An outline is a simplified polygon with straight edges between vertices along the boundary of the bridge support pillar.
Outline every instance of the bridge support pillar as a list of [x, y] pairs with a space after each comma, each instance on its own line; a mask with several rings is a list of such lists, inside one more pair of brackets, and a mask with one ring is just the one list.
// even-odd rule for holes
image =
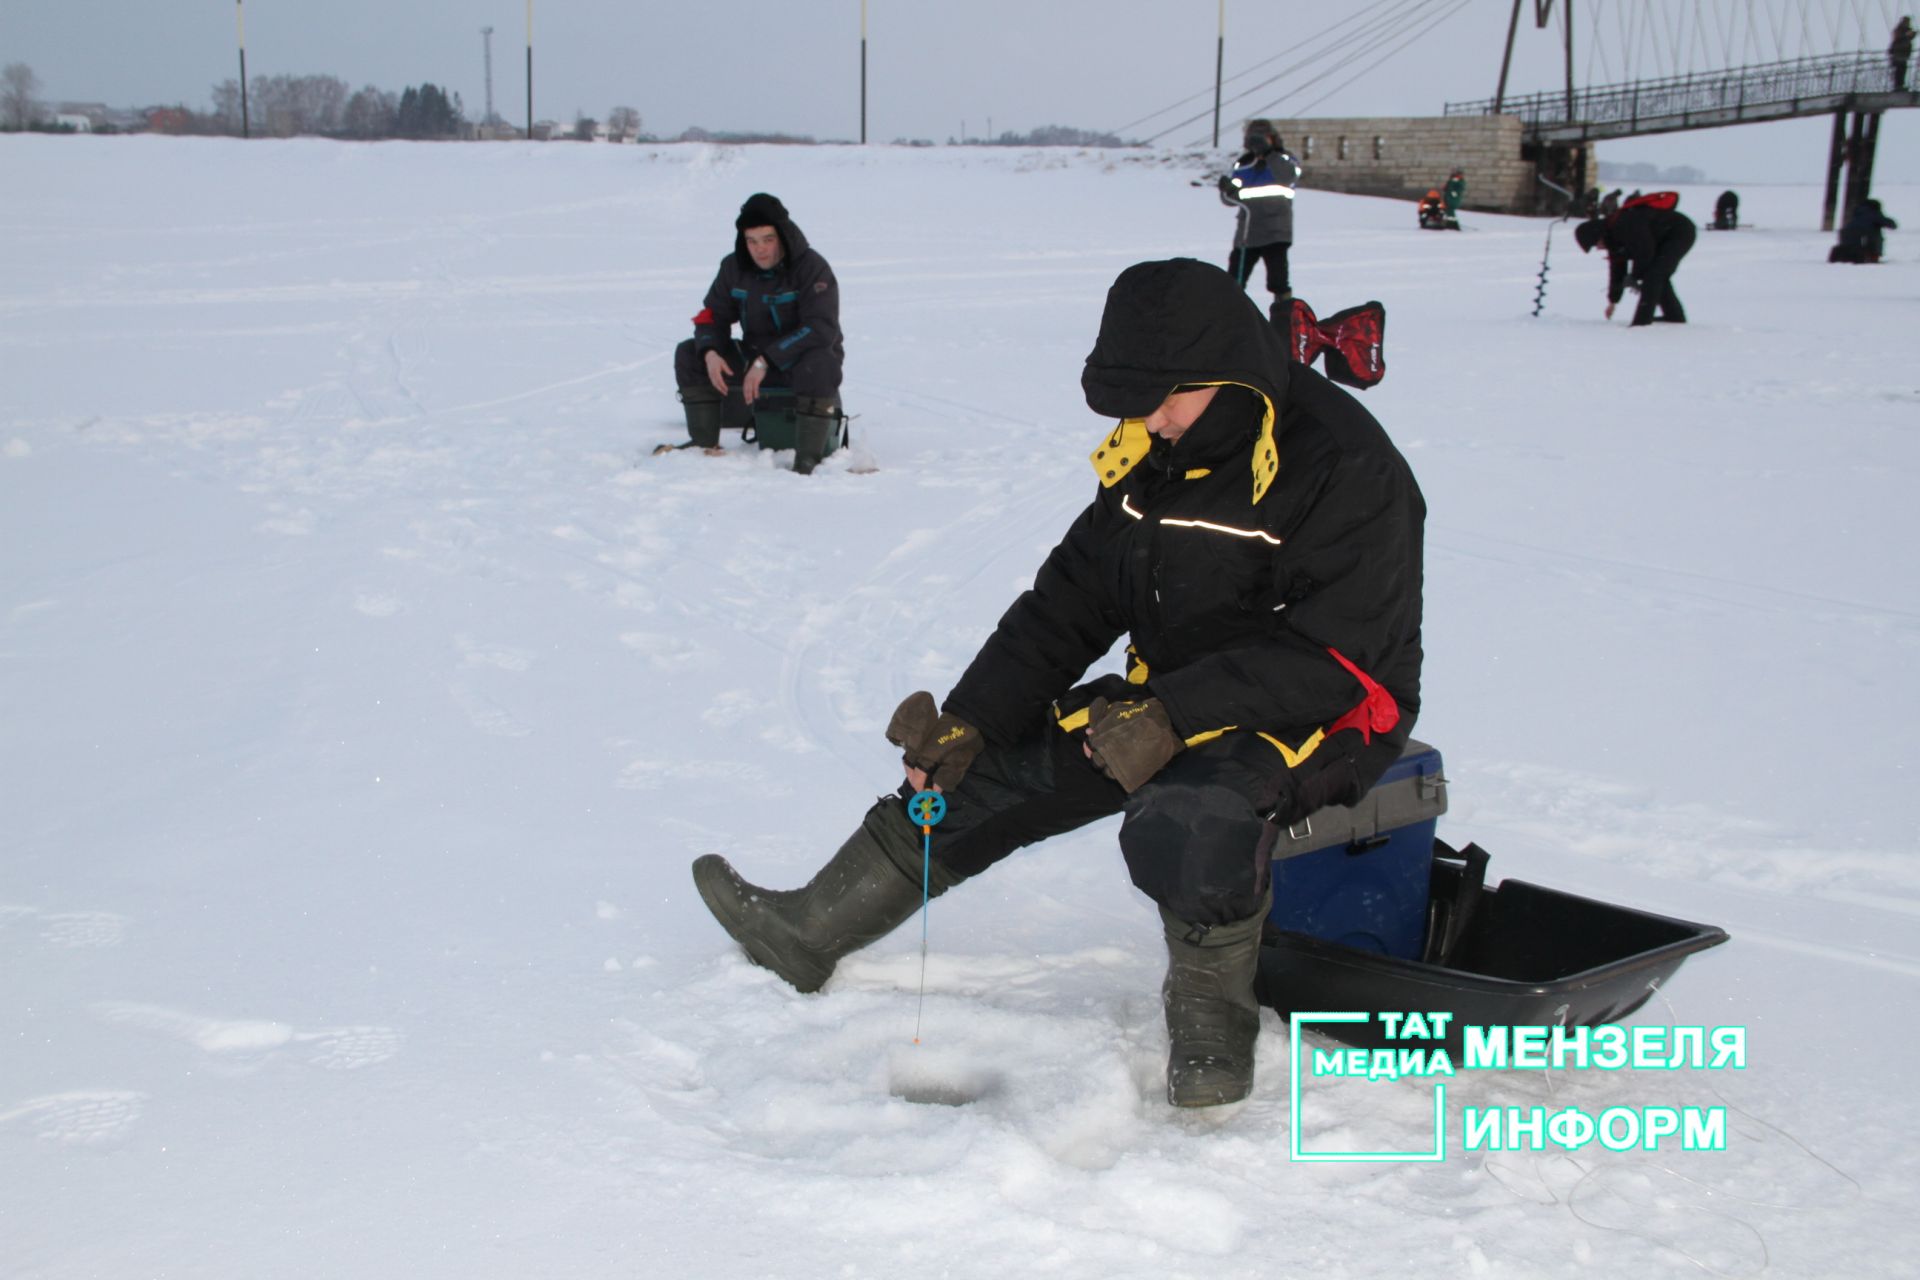
[[1847, 145], [1847, 112], [1843, 110], [1834, 114], [1825, 186], [1821, 226], [1822, 232], [1832, 232], [1835, 228], [1835, 214], [1839, 191], [1841, 171], [1845, 164]]
[[[1836, 202], [1842, 215], [1850, 214], [1853, 208], [1871, 195], [1872, 176], [1877, 150], [1877, 140], [1880, 112], [1857, 111], [1850, 114], [1844, 109], [1836, 114], [1831, 142], [1822, 218], [1822, 231], [1833, 231], [1836, 219]], [[1846, 172], [1843, 194], [1840, 174], [1843, 167]]]

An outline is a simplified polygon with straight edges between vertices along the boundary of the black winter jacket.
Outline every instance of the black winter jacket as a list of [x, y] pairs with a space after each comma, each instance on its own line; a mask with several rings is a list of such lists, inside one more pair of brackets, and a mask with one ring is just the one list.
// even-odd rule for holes
[[784, 371], [812, 350], [828, 350], [838, 360], [843, 358], [836, 278], [825, 258], [811, 248], [803, 233], [789, 218], [777, 217], [773, 223], [782, 240], [783, 259], [769, 272], [757, 268], [745, 245], [744, 230], [737, 234], [735, 251], [723, 258], [705, 300], [705, 309], [695, 321], [696, 351], [703, 353], [728, 340], [732, 324], [740, 324], [743, 345]]
[[[1033, 587], [1015, 601], [946, 700], [946, 708], [999, 742], [1022, 737], [1122, 634], [1128, 634], [1148, 692], [1164, 702], [1177, 733], [1190, 741], [1221, 730], [1261, 731], [1293, 763], [1327, 744], [1332, 755], [1358, 758], [1356, 784], [1363, 791], [1395, 757], [1419, 708], [1424, 501], [1409, 468], [1377, 422], [1354, 398], [1305, 366], [1289, 365], [1286, 341], [1223, 271], [1191, 259], [1132, 267], [1115, 283], [1082, 382], [1094, 411], [1125, 419], [1092, 456], [1101, 487], [1039, 570]], [[1223, 384], [1211, 405], [1175, 445], [1148, 435], [1140, 420], [1178, 385]]]
[[1608, 301], [1621, 302], [1627, 283], [1669, 276], [1695, 242], [1697, 228], [1691, 219], [1675, 210], [1640, 204], [1628, 204], [1607, 223], [1603, 236], [1609, 257]]

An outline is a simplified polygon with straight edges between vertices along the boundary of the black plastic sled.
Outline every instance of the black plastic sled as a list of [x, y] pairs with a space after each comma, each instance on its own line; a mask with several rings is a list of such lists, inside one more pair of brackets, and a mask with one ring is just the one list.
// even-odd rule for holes
[[[1690, 955], [1724, 943], [1730, 935], [1718, 927], [1655, 915], [1516, 880], [1484, 885], [1487, 854], [1472, 843], [1460, 852], [1435, 839], [1430, 879], [1427, 938], [1419, 960], [1399, 958], [1296, 932], [1269, 928], [1261, 949], [1256, 989], [1261, 1002], [1280, 1012], [1447, 1012], [1454, 1016], [1440, 1045], [1459, 1063], [1465, 1025], [1594, 1026], [1622, 1020], [1644, 1005]], [[1363, 1023], [1310, 1023], [1308, 1028], [1355, 1047], [1384, 1049], [1389, 1043], [1377, 1018]]]

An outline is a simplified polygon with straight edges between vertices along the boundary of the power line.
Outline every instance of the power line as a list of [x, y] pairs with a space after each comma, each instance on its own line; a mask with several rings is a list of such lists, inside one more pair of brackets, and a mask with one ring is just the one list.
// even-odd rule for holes
[[1307, 112], [1356, 80], [1378, 68], [1410, 44], [1468, 7], [1472, 0], [1457, 0], [1453, 7], [1434, 17], [1423, 29], [1412, 34], [1398, 46], [1324, 94], [1296, 110], [1300, 112]]
[[[1393, 10], [1377, 17], [1354, 36], [1359, 40], [1371, 39], [1377, 34], [1391, 28], [1398, 19], [1415, 14], [1443, 0], [1398, 0]], [[1237, 102], [1315, 62], [1320, 55], [1315, 54], [1298, 60], [1266, 79], [1239, 92], [1227, 101]], [[1150, 137], [1147, 141], [1154, 141], [1205, 117], [1208, 112], [1186, 118], [1168, 126]], [[1351, 54], [1335, 66], [1342, 66], [1360, 54]], [[1360, 49], [1365, 52], [1364, 42]]]
[[[1376, 0], [1372, 3], [1291, 46], [1250, 65], [1225, 78], [1224, 83], [1231, 83], [1253, 73], [1261, 68], [1323, 39], [1342, 27], [1359, 20], [1369, 11], [1391, 3], [1405, 4], [1408, 0]], [[1209, 87], [1156, 110], [1111, 131], [1118, 134], [1191, 103], [1196, 99], [1209, 96], [1213, 89]]]

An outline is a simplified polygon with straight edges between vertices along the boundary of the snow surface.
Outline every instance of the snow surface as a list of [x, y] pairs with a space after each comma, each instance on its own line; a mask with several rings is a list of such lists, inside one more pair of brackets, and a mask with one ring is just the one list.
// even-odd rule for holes
[[[1223, 1113], [1177, 1114], [1164, 1104], [1158, 918], [1125, 878], [1109, 822], [1027, 852], [933, 906], [922, 1045], [914, 1047], [920, 930], [903, 927], [805, 998], [745, 962], [698, 904], [686, 864], [716, 849], [768, 885], [800, 884], [898, 774], [880, 728], [899, 697], [948, 685], [1092, 488], [1084, 457], [1101, 433], [1076, 384], [1110, 278], [1144, 257], [1224, 255], [1230, 226], [1191, 156], [933, 149], [479, 146], [4, 137], [0, 152], [0, 1272], [10, 1277], [579, 1277], [1912, 1276], [1920, 1107], [1911, 1083], [1920, 901], [1913, 767], [1920, 672], [1920, 389], [1911, 348], [1920, 291], [1908, 230], [1879, 269], [1827, 266], [1813, 187], [1744, 189], [1751, 230], [1704, 235], [1676, 281], [1696, 323], [1635, 332], [1600, 318], [1604, 269], [1555, 231], [1545, 315], [1529, 317], [1548, 223], [1471, 214], [1463, 234], [1419, 233], [1410, 204], [1307, 192], [1300, 200], [1295, 289], [1323, 312], [1375, 297], [1389, 308], [1387, 380], [1364, 398], [1405, 450], [1429, 497], [1426, 704], [1417, 733], [1445, 751], [1453, 804], [1441, 834], [1491, 849], [1494, 872], [1728, 928], [1732, 943], [1691, 959], [1635, 1022], [1749, 1028], [1745, 1071], [1465, 1073], [1448, 1105], [1729, 1106], [1726, 1151], [1451, 1152], [1443, 1164], [1291, 1164], [1285, 1026], [1267, 1014], [1256, 1097]], [[747, 193], [778, 192], [842, 279], [857, 448], [802, 479], [769, 454], [645, 456], [680, 433], [670, 364]], [[1404, 1146], [1428, 1085], [1318, 1083], [1315, 1141]], [[1920, 187], [1886, 188], [1890, 213], [1920, 219]]]

